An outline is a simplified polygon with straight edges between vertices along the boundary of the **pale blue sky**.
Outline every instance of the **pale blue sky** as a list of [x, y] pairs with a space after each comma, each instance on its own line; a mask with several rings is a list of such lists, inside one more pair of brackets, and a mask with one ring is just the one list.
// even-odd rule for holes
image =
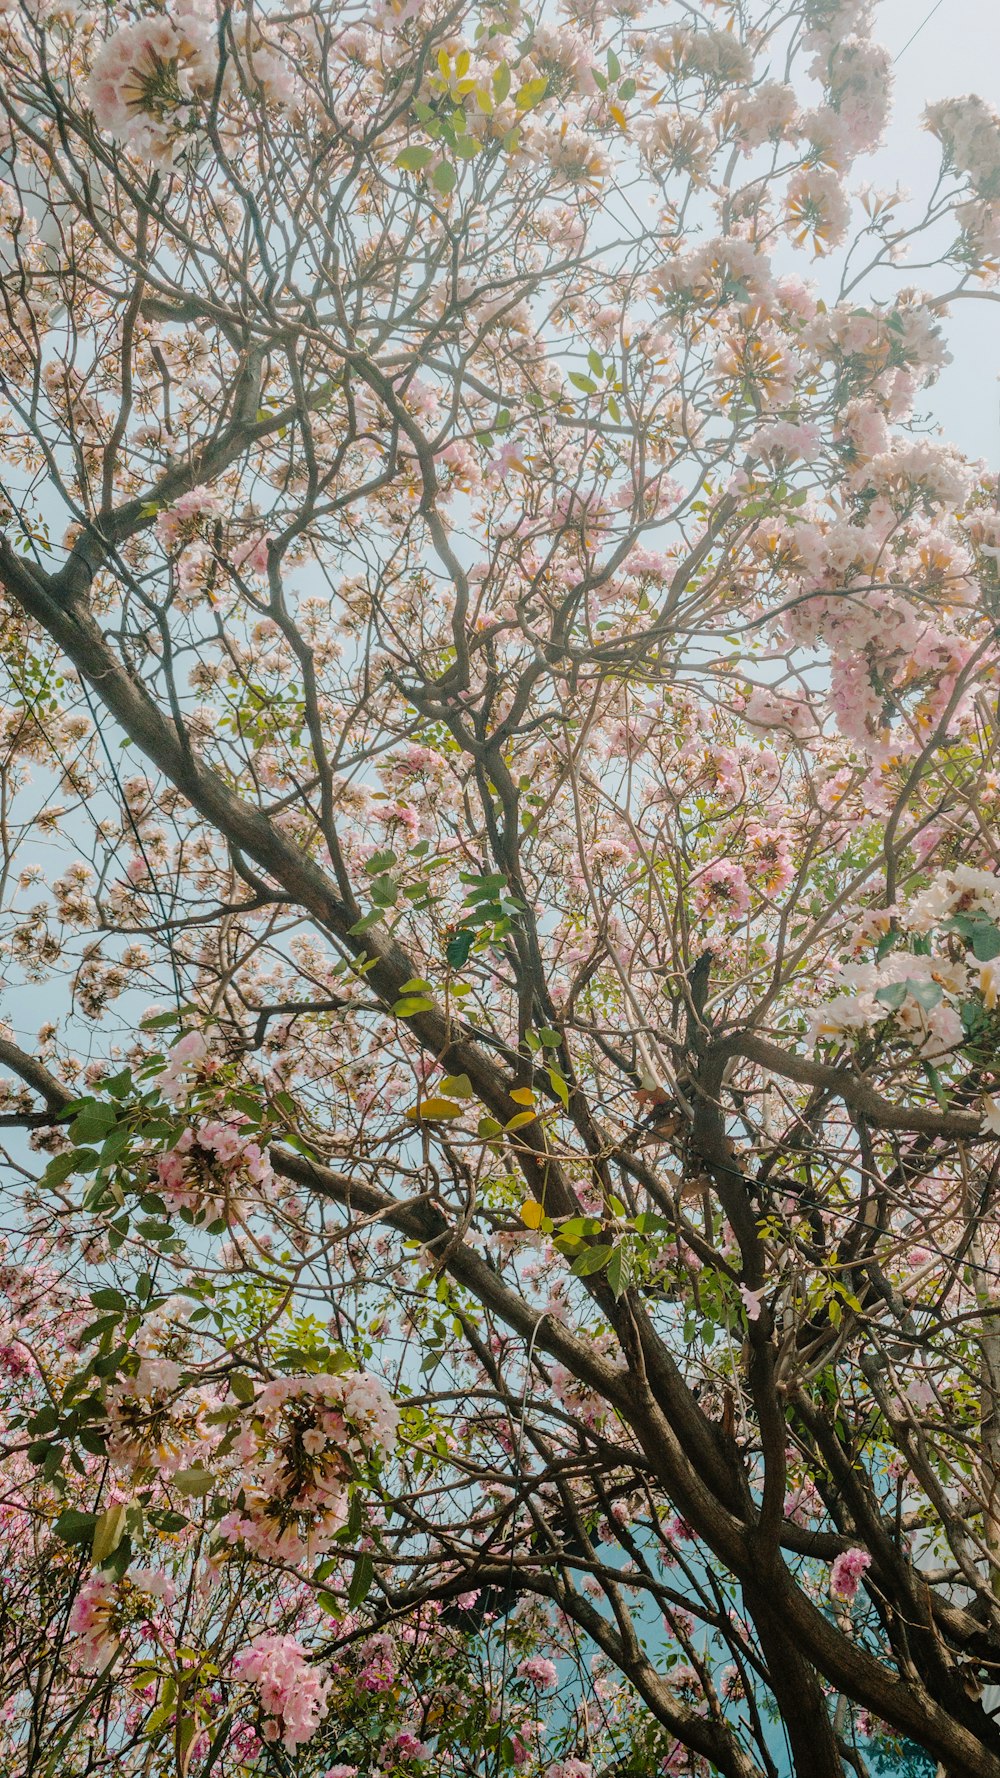
[[[874, 35], [897, 57], [895, 103], [886, 149], [855, 166], [851, 184], [867, 180], [882, 187], [902, 183], [917, 196], [930, 190], [938, 165], [938, 145], [920, 126], [920, 113], [929, 101], [976, 91], [1000, 112], [1000, 5], [997, 0], [943, 0], [908, 48], [905, 44], [930, 11], [933, 0], [879, 0]], [[954, 360], [932, 393], [934, 409], [947, 435], [973, 456], [983, 456], [1000, 471], [1000, 302], [964, 302], [955, 305], [946, 328]], [[931, 281], [923, 274], [913, 280], [925, 286]]]

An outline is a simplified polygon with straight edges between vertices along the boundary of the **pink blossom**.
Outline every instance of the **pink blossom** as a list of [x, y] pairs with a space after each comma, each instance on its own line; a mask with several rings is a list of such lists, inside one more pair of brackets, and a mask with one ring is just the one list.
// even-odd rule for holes
[[747, 912], [750, 896], [745, 872], [740, 864], [730, 859], [717, 859], [699, 872], [693, 884], [693, 901], [699, 914], [737, 917]]
[[871, 1564], [872, 1559], [869, 1553], [859, 1548], [854, 1547], [840, 1553], [832, 1564], [830, 1578], [831, 1591], [836, 1597], [849, 1601], [855, 1598], [861, 1581]]
[[68, 1625], [70, 1634], [78, 1639], [77, 1658], [82, 1669], [92, 1673], [102, 1672], [116, 1656], [118, 1645], [115, 1618], [117, 1594], [112, 1582], [100, 1574], [94, 1574], [83, 1582], [73, 1602]]
[[550, 1690], [555, 1688], [558, 1682], [557, 1666], [550, 1659], [535, 1654], [523, 1660], [517, 1667], [517, 1674], [529, 1680], [538, 1690]]
[[430, 1748], [410, 1732], [405, 1730], [400, 1732], [383, 1752], [382, 1758], [392, 1759], [392, 1757], [405, 1762], [429, 1758]]
[[309, 1661], [306, 1651], [290, 1636], [264, 1635], [255, 1639], [247, 1650], [237, 1656], [233, 1662], [235, 1674], [257, 1687], [262, 1708], [274, 1722], [265, 1726], [265, 1738], [276, 1739], [279, 1734], [283, 1745], [290, 1753], [312, 1737], [328, 1709], [327, 1698], [331, 1682], [329, 1676]]
[[748, 1319], [751, 1323], [759, 1320], [761, 1314], [762, 1290], [754, 1291], [741, 1282], [739, 1286], [739, 1293]]
[[213, 14], [197, 0], [174, 0], [173, 17], [146, 17], [120, 28], [108, 38], [96, 55], [87, 85], [87, 94], [99, 128], [130, 146], [137, 155], [156, 164], [170, 164], [193, 120], [193, 105], [198, 96], [209, 96], [215, 79], [218, 57]]
[[192, 1031], [183, 1036], [172, 1048], [165, 1069], [154, 1078], [154, 1083], [163, 1097], [176, 1104], [185, 1097], [190, 1083], [190, 1076], [207, 1058], [209, 1051], [208, 1043], [200, 1032]]

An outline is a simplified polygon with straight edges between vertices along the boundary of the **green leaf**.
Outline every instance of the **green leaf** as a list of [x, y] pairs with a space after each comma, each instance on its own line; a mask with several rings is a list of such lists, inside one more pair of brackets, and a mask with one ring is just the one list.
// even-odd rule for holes
[[180, 1011], [172, 1010], [167, 1012], [151, 1015], [140, 1022], [140, 1029], [147, 1031], [153, 1031], [170, 1028], [181, 1022]]
[[239, 1402], [246, 1404], [253, 1402], [256, 1392], [252, 1380], [244, 1374], [237, 1372], [232, 1372], [229, 1378], [229, 1389]]
[[374, 1579], [374, 1565], [371, 1555], [366, 1552], [356, 1560], [348, 1595], [348, 1607], [355, 1610], [366, 1598]]
[[432, 178], [432, 183], [437, 191], [443, 194], [448, 194], [454, 189], [457, 182], [457, 173], [453, 165], [443, 160], [435, 169]]
[[668, 1231], [672, 1226], [670, 1220], [655, 1212], [643, 1212], [636, 1216], [632, 1225], [640, 1234], [648, 1234]]
[[905, 983], [911, 998], [917, 1001], [923, 1010], [929, 1011], [939, 1004], [943, 998], [943, 991], [938, 983], [931, 981], [910, 979]]
[[376, 853], [368, 860], [364, 867], [367, 874], [375, 876], [390, 870], [397, 864], [397, 856], [393, 850], [384, 850]]
[[174, 1713], [174, 1706], [172, 1702], [159, 1705], [151, 1712], [144, 1725], [144, 1737], [154, 1744], [162, 1729], [172, 1720]]
[[175, 1473], [172, 1479], [175, 1488], [184, 1495], [198, 1497], [208, 1494], [215, 1486], [215, 1478], [210, 1471], [198, 1468], [189, 1468]]
[[876, 991], [875, 997], [877, 1001], [884, 1005], [891, 1011], [896, 1011], [901, 1007], [907, 996], [907, 982], [897, 982], [883, 986]]
[[435, 157], [435, 151], [426, 145], [413, 145], [400, 152], [395, 159], [394, 165], [398, 168], [414, 172], [421, 171], [428, 166]]
[[54, 1530], [61, 1541], [71, 1545], [84, 1544], [88, 1545], [92, 1544], [99, 1516], [92, 1512], [83, 1512], [71, 1508], [63, 1511], [55, 1521]]
[[984, 962], [992, 960], [1000, 955], [1000, 929], [990, 923], [978, 923], [972, 936], [971, 947], [977, 961]]
[[409, 1018], [420, 1012], [433, 1009], [434, 1002], [425, 996], [405, 997], [394, 1003], [391, 1010], [398, 1018]]
[[190, 1522], [184, 1515], [179, 1513], [160, 1509], [149, 1514], [150, 1519], [156, 1528], [170, 1534], [180, 1531], [186, 1528]]
[[468, 960], [475, 937], [474, 931], [468, 928], [462, 928], [449, 941], [446, 947], [446, 958], [449, 965], [456, 970], [462, 968]]
[[931, 1086], [940, 1110], [949, 1111], [949, 1102], [938, 1070], [929, 1063], [924, 1063], [924, 1071]]
[[569, 1086], [561, 1074], [554, 1067], [547, 1070], [551, 1086], [565, 1108], [569, 1107], [570, 1095]]
[[574, 1240], [591, 1237], [601, 1232], [601, 1224], [599, 1219], [592, 1217], [574, 1217], [559, 1225], [560, 1236]]
[[504, 62], [495, 70], [493, 76], [493, 90], [496, 103], [501, 104], [509, 94], [511, 86], [511, 76], [509, 67]]
[[98, 1159], [101, 1168], [106, 1167], [118, 1159], [129, 1144], [130, 1132], [125, 1124], [114, 1127], [102, 1145]]
[[90, 1300], [94, 1307], [103, 1310], [116, 1310], [120, 1312], [125, 1312], [128, 1306], [125, 1297], [117, 1290], [111, 1287], [103, 1287], [90, 1293]]
[[63, 1184], [70, 1175], [79, 1169], [78, 1151], [70, 1150], [54, 1156], [49, 1162], [42, 1176], [41, 1183], [43, 1187], [57, 1187]]
[[574, 1262], [571, 1270], [576, 1277], [586, 1277], [602, 1270], [609, 1260], [613, 1250], [609, 1244], [598, 1244], [591, 1247]]
[[112, 1104], [98, 1101], [94, 1101], [85, 1107], [75, 1119], [69, 1131], [70, 1139], [78, 1146], [87, 1146], [103, 1140], [114, 1127], [117, 1121], [117, 1108]]
[[381, 908], [375, 908], [361, 918], [348, 929], [351, 936], [357, 936], [368, 931], [383, 919], [384, 913]]
[[623, 1267], [623, 1250], [621, 1246], [616, 1246], [612, 1252], [607, 1269], [607, 1281], [616, 1299], [620, 1298], [624, 1291]]
[[569, 374], [569, 381], [578, 389], [588, 394], [592, 394], [596, 393], [596, 386], [592, 379], [581, 373], [573, 372]]
[[592, 349], [588, 352], [588, 364], [595, 377], [603, 378], [605, 374], [604, 364], [601, 356], [596, 350]]
[[[51, 1482], [61, 1468], [66, 1455], [66, 1445], [54, 1444], [50, 1448], [46, 1457], [42, 1472], [45, 1482]], [[74, 1457], [74, 1466], [77, 1461]]]
[[98, 1318], [86, 1326], [80, 1333], [78, 1337], [81, 1343], [100, 1338], [117, 1326], [120, 1318], [120, 1312], [112, 1312]]

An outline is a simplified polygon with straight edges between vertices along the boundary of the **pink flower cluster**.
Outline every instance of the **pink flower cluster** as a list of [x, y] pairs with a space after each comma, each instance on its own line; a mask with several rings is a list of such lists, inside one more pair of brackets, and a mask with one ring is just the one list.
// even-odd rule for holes
[[926, 126], [941, 142], [950, 165], [958, 172], [966, 176], [977, 194], [986, 199], [1000, 199], [1000, 115], [978, 95], [972, 94], [958, 98], [940, 101], [927, 108], [924, 115]]
[[704, 917], [738, 918], [748, 911], [750, 896], [746, 875], [741, 865], [730, 859], [717, 859], [699, 872], [695, 881], [693, 900], [697, 912]]
[[340, 1376], [324, 1375], [285, 1377], [264, 1386], [254, 1402], [253, 1423], [240, 1436], [234, 1449], [247, 1465], [246, 1512], [230, 1514], [219, 1527], [224, 1537], [241, 1539], [249, 1547], [290, 1560], [325, 1549], [347, 1518], [350, 1482], [358, 1467], [378, 1453], [389, 1455], [394, 1445], [399, 1416], [397, 1407], [375, 1376], [351, 1371]]
[[102, 1672], [113, 1660], [119, 1648], [116, 1624], [116, 1591], [112, 1582], [99, 1574], [92, 1574], [81, 1586], [73, 1602], [68, 1625], [70, 1634], [78, 1639], [75, 1650], [77, 1662], [83, 1671], [96, 1674]]
[[311, 1662], [302, 1646], [290, 1636], [264, 1635], [255, 1639], [248, 1649], [235, 1657], [234, 1668], [237, 1676], [257, 1687], [261, 1707], [268, 1717], [261, 1730], [264, 1740], [273, 1743], [280, 1739], [285, 1749], [292, 1753], [313, 1735], [327, 1712], [330, 1678]]
[[[983, 919], [995, 925], [1000, 919], [1000, 875], [968, 865], [959, 865], [937, 874], [925, 889], [891, 910], [875, 910], [863, 921], [856, 938], [856, 948], [876, 943], [887, 927], [890, 914], [902, 929], [923, 942], [936, 930], [944, 932], [946, 942], [927, 949], [896, 948], [871, 963], [849, 961], [840, 966], [839, 981], [844, 987], [815, 1011], [810, 1029], [813, 1041], [831, 1037], [843, 1041], [884, 1023], [892, 1042], [907, 1042], [925, 1059], [943, 1058], [957, 1051], [965, 1038], [961, 1009], [966, 1002], [978, 997], [988, 1013], [1000, 1002], [1000, 983], [995, 960], [980, 961], [971, 950], [958, 955], [950, 926], [956, 915]], [[993, 1130], [992, 1113], [987, 1107], [987, 1128]]]
[[197, 484], [181, 496], [157, 516], [155, 528], [157, 538], [167, 549], [198, 535], [204, 523], [222, 513], [222, 503], [217, 492]]
[[199, 1222], [229, 1221], [234, 1203], [248, 1197], [260, 1200], [268, 1192], [274, 1177], [270, 1163], [257, 1141], [245, 1138], [239, 1120], [212, 1119], [185, 1129], [173, 1147], [158, 1160], [158, 1177], [166, 1209], [174, 1211], [183, 1207], [195, 1213]]
[[72, 1605], [68, 1626], [70, 1634], [75, 1640], [75, 1659], [82, 1672], [101, 1674], [117, 1655], [123, 1627], [130, 1623], [148, 1631], [152, 1599], [167, 1608], [174, 1602], [174, 1583], [161, 1571], [146, 1567], [136, 1567], [118, 1584], [102, 1573], [92, 1573], [80, 1586]]
[[539, 1655], [533, 1655], [520, 1662], [517, 1668], [518, 1676], [528, 1679], [538, 1690], [553, 1690], [558, 1682], [557, 1668], [552, 1660]]
[[840, 1599], [851, 1601], [856, 1597], [860, 1583], [871, 1564], [872, 1559], [869, 1553], [859, 1548], [851, 1548], [838, 1555], [831, 1567], [830, 1582], [831, 1592]]
[[357, 1683], [360, 1690], [376, 1694], [390, 1692], [395, 1682], [397, 1668], [395, 1647], [389, 1635], [383, 1632], [368, 1639], [362, 1648], [363, 1665], [357, 1677]]
[[408, 1730], [400, 1731], [381, 1751], [380, 1759], [382, 1764], [405, 1763], [427, 1759], [431, 1752], [430, 1746], [422, 1742]]
[[209, 1046], [206, 1039], [199, 1031], [187, 1032], [173, 1047], [163, 1071], [154, 1078], [154, 1084], [164, 1098], [176, 1105], [184, 1099], [190, 1089], [191, 1078], [207, 1060], [209, 1053]]
[[103, 44], [94, 61], [86, 90], [98, 127], [131, 148], [140, 157], [160, 166], [172, 163], [190, 127], [194, 102], [212, 92], [218, 64], [214, 12], [209, 0], [174, 0], [170, 16], [151, 16], [120, 28]]

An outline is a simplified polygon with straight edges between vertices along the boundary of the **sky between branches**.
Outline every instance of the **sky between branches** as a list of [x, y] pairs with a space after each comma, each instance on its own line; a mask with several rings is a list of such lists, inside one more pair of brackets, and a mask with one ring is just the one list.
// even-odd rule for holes
[[[929, 102], [973, 91], [1000, 109], [1000, 7], [992, 0], [944, 0], [908, 48], [904, 46], [930, 10], [932, 0], [880, 0], [873, 35], [896, 57], [894, 114], [882, 150], [857, 162], [852, 172], [852, 184], [868, 181], [883, 188], [900, 183], [916, 194], [931, 188], [938, 169], [938, 143], [920, 127], [921, 112]], [[954, 362], [946, 368], [932, 394], [933, 408], [946, 436], [964, 450], [1000, 469], [1000, 303], [964, 302], [956, 306], [946, 330]]]

